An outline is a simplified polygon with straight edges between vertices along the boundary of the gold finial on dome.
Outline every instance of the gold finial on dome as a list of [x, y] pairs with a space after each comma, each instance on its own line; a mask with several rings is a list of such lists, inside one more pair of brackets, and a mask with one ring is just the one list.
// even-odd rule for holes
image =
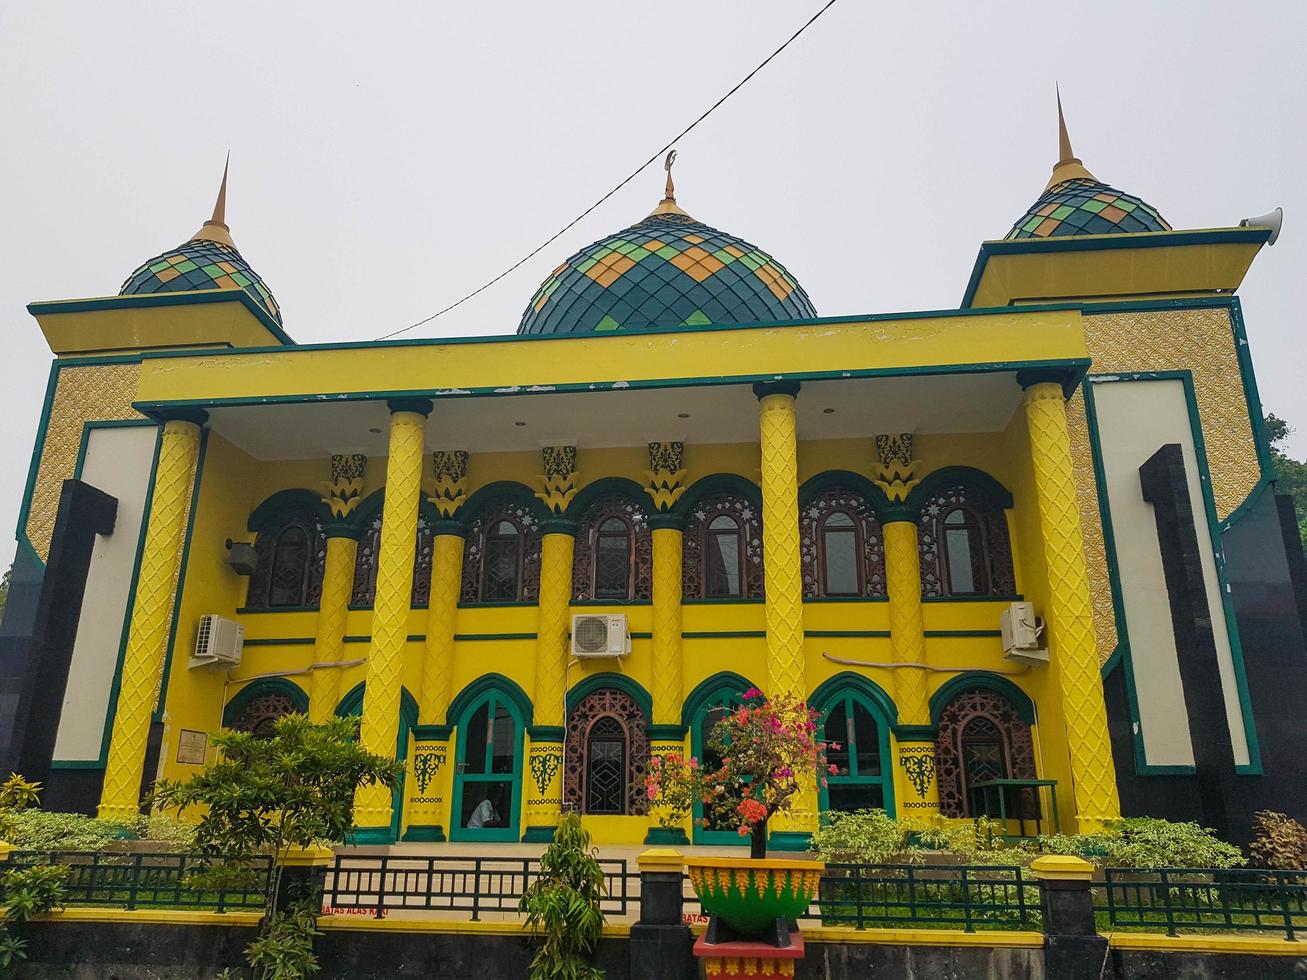
[[1077, 179], [1097, 180], [1082, 164], [1081, 160], [1074, 155], [1067, 130], [1060, 98], [1060, 90], [1055, 86], [1057, 97], [1059, 136], [1059, 157], [1045, 191], [1068, 180]]
[[674, 185], [672, 175], [672, 168], [678, 152], [673, 148], [668, 153], [664, 163], [664, 167], [667, 173], [664, 198], [655, 209], [651, 212], [651, 216], [665, 214], [674, 214], [689, 217], [676, 203]]
[[224, 172], [211, 218], [192, 236], [191, 241], [200, 240], [211, 241], [234, 248], [234, 242], [230, 234], [229, 228], [225, 221], [225, 208], [230, 152], [228, 152], [227, 159], [224, 165]]

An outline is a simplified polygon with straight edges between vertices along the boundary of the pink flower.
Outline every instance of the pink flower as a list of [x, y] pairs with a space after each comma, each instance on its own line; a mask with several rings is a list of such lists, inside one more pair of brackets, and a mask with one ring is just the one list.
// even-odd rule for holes
[[828, 768], [830, 775], [839, 775], [839, 770], [838, 766], [834, 764], [829, 764]]
[[688, 764], [691, 769], [698, 769], [699, 765], [697, 758], [691, 757]]
[[762, 697], [762, 693], [757, 687], [750, 687], [743, 695], [743, 699], [753, 699]]

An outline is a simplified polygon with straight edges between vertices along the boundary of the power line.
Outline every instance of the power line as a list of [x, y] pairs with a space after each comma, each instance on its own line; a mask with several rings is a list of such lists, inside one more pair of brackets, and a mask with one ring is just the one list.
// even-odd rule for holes
[[412, 324], [377, 338], [384, 340], [400, 335], [425, 324], [453, 310], [503, 279], [552, 244], [635, 178], [645, 169], [661, 157], [747, 83], [791, 44], [838, 1], [829, 0], [791, 36], [689, 125], [660, 148], [615, 186], [549, 238], [508, 268], [455, 302]]

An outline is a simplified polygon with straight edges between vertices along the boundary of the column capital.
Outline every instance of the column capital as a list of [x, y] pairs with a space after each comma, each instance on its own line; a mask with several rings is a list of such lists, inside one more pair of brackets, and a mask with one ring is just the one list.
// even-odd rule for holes
[[664, 512], [655, 512], [650, 514], [648, 522], [651, 530], [666, 530], [685, 531], [687, 521], [684, 515], [678, 513]]
[[683, 494], [686, 487], [686, 472], [683, 461], [684, 445], [682, 441], [648, 442], [649, 469], [646, 473], [647, 481], [644, 489], [654, 503], [655, 513], [664, 514], [671, 511]]
[[466, 450], [437, 450], [432, 452], [432, 481], [426, 485], [428, 499], [435, 507], [443, 520], [441, 524], [450, 523], [467, 498], [467, 481], [469, 454]]
[[574, 538], [577, 528], [576, 521], [569, 518], [559, 516], [546, 518], [540, 522], [540, 528], [542, 535], [562, 534]]
[[441, 519], [431, 522], [430, 527], [433, 536], [454, 536], [465, 539], [468, 531], [467, 527], [460, 521], [456, 519]]
[[1043, 367], [1021, 369], [1016, 372], [1016, 382], [1022, 389], [1027, 391], [1041, 384], [1057, 384], [1062, 391], [1064, 397], [1069, 397], [1075, 386], [1075, 375], [1071, 369], [1056, 367]]
[[425, 417], [429, 416], [433, 409], [433, 403], [431, 399], [418, 397], [387, 398], [387, 409], [393, 414], [401, 412], [409, 412], [419, 414]]
[[772, 395], [787, 395], [794, 399], [799, 393], [802, 385], [797, 381], [782, 381], [758, 382], [753, 384], [752, 389], [755, 396], [759, 400]]
[[358, 540], [362, 532], [362, 528], [346, 520], [337, 520], [323, 524], [323, 532], [326, 539], [337, 538], [346, 538]]
[[173, 422], [187, 422], [199, 426], [204, 426], [209, 421], [209, 414], [205, 409], [190, 407], [163, 408], [152, 413], [155, 418], [162, 423]]

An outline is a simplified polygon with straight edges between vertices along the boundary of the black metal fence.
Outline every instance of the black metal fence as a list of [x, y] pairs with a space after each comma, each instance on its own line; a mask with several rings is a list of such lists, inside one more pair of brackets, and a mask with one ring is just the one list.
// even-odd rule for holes
[[[1040, 918], [1039, 884], [1028, 872], [1017, 866], [963, 866], [827, 864], [821, 877], [817, 897], [799, 920], [825, 926], [851, 926], [857, 928], [956, 928], [970, 932], [979, 929], [1038, 929]], [[688, 900], [694, 911], [700, 911], [696, 899]]]
[[1239, 932], [1251, 931], [1281, 933], [1290, 941], [1307, 930], [1307, 872], [1272, 870], [1152, 869], [1104, 869], [1105, 910], [1109, 927], [1164, 932], [1176, 936], [1180, 931]]
[[[338, 855], [326, 875], [323, 903], [333, 910], [366, 910], [378, 918], [393, 910], [467, 912], [475, 922], [485, 912], [518, 913], [518, 902], [530, 882], [541, 875], [539, 858], [507, 858], [444, 856], [368, 856]], [[606, 891], [600, 907], [608, 915], [625, 916], [637, 898], [639, 873], [630, 871], [625, 859], [599, 859], [605, 875]]]
[[10, 852], [8, 868], [58, 864], [69, 869], [63, 904], [71, 906], [105, 906], [129, 909], [151, 908], [207, 909], [220, 912], [243, 909], [261, 909], [264, 905], [267, 880], [271, 870], [271, 858], [259, 856], [244, 863], [249, 872], [240, 882], [234, 880], [219, 887], [198, 887], [190, 881], [192, 875], [209, 867], [213, 861], [193, 854], [43, 850]]

